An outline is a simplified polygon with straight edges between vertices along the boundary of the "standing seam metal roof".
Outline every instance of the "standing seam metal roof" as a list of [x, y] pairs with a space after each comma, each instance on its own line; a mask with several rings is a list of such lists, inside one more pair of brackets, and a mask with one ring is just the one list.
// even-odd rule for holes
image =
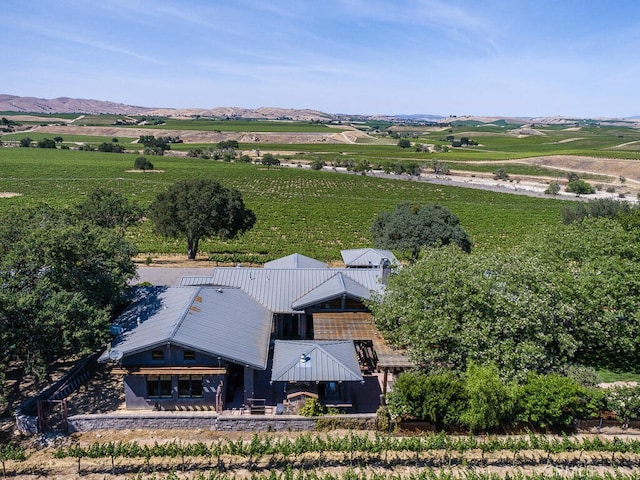
[[353, 341], [295, 341], [275, 340], [274, 355], [271, 381], [303, 382], [328, 381], [363, 381]]
[[180, 284], [185, 286], [202, 285], [220, 285], [238, 287], [264, 306], [275, 313], [296, 313], [300, 311], [292, 307], [293, 303], [339, 273], [356, 283], [361, 285], [361, 291], [382, 293], [384, 286], [380, 281], [382, 272], [380, 269], [352, 269], [346, 268], [306, 269], [302, 268], [290, 269], [279, 269], [224, 267], [216, 267], [211, 277], [184, 277]]
[[300, 310], [310, 306], [315, 305], [331, 299], [345, 295], [358, 299], [369, 299], [371, 296], [371, 292], [355, 281], [341, 273], [338, 273], [311, 291], [301, 297], [291, 304], [293, 309]]
[[259, 369], [266, 369], [271, 328], [272, 313], [238, 288], [218, 288], [202, 286], [200, 287], [174, 287], [166, 288], [157, 296], [152, 295], [135, 304], [121, 315], [122, 323], [130, 323], [129, 319], [136, 316], [148, 306], [149, 302], [154, 302], [155, 310], [149, 312], [140, 324], [134, 324], [132, 328], [121, 335], [113, 344], [113, 348], [120, 350], [126, 357], [162, 345], [171, 344], [193, 349], [214, 356]]

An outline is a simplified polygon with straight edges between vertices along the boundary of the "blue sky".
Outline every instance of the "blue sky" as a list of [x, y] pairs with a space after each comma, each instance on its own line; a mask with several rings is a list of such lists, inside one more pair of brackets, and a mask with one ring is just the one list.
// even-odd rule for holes
[[2, 81], [0, 93], [47, 98], [62, 97], [91, 98], [152, 107], [214, 107], [218, 106], [308, 108], [334, 113], [369, 114], [424, 113], [446, 115], [487, 115], [609, 117], [640, 115], [640, 1], [634, 0], [181, 0], [140, 1], [136, 0], [3, 0], [0, 15]]

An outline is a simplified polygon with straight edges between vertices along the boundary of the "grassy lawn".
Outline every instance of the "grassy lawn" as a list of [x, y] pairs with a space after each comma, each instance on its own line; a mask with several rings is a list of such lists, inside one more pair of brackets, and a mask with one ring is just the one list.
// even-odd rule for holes
[[624, 372], [614, 372], [606, 370], [598, 370], [597, 373], [599, 377], [601, 382], [605, 383], [622, 382], [636, 382], [640, 383], [640, 374]]

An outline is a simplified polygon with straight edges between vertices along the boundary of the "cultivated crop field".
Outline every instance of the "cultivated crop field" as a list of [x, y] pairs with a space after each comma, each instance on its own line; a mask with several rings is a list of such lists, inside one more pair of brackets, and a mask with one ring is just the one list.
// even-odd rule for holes
[[158, 432], [157, 440], [128, 440], [135, 432], [120, 432], [121, 441], [101, 439], [115, 437], [113, 432], [96, 432], [74, 435], [58, 440], [58, 445], [36, 450], [28, 448], [8, 450], [2, 458], [6, 473], [24, 478], [103, 478], [107, 475], [116, 475], [121, 478], [200, 478], [229, 479], [233, 478], [322, 480], [389, 479], [451, 480], [455, 479], [494, 480], [499, 478], [538, 479], [635, 479], [639, 477], [635, 467], [640, 459], [640, 443], [632, 437], [611, 437], [592, 435], [577, 437], [534, 435], [501, 437], [493, 436], [474, 436], [458, 437], [445, 434], [432, 434], [408, 437], [340, 431], [328, 433], [278, 433], [245, 435], [234, 433], [223, 436], [218, 433], [199, 430], [195, 432]]
[[[80, 202], [87, 193], [98, 187], [113, 188], [144, 207], [159, 193], [176, 181], [191, 178], [216, 178], [226, 186], [240, 190], [247, 204], [257, 215], [256, 227], [240, 239], [223, 242], [217, 241], [205, 242], [200, 248], [217, 261], [260, 262], [297, 252], [323, 260], [338, 259], [340, 249], [371, 246], [369, 226], [377, 213], [402, 201], [442, 204], [459, 216], [464, 227], [470, 234], [477, 248], [496, 248], [516, 242], [523, 237], [544, 227], [559, 222], [562, 202], [552, 199], [541, 199], [423, 183], [415, 181], [382, 179], [371, 176], [350, 175], [293, 168], [266, 168], [260, 165], [229, 163], [183, 157], [153, 157], [156, 173], [131, 171], [136, 155], [42, 149], [0, 148], [0, 164], [2, 168], [0, 191], [21, 193], [19, 197], [0, 199], [0, 209], [15, 204], [33, 204], [44, 202], [58, 206], [72, 205]], [[127, 233], [143, 253], [184, 253], [184, 240], [166, 240], [152, 234], [150, 222], [146, 222]]]
[[[324, 260], [337, 259], [341, 249], [371, 246], [369, 226], [376, 213], [403, 201], [442, 204], [455, 213], [473, 240], [476, 249], [493, 249], [516, 244], [527, 236], [559, 222], [562, 202], [556, 199], [541, 199], [431, 184], [409, 180], [375, 178], [371, 175], [348, 175], [291, 168], [266, 168], [253, 164], [236, 164], [189, 158], [184, 155], [194, 147], [207, 148], [216, 144], [186, 143], [171, 145], [175, 155], [151, 158], [156, 171], [143, 173], [131, 171], [136, 153], [127, 154], [12, 148], [0, 148], [0, 191], [20, 193], [19, 197], [0, 199], [0, 210], [12, 204], [27, 204], [42, 201], [57, 205], [70, 205], [80, 202], [88, 192], [99, 186], [118, 190], [144, 207], [161, 191], [177, 180], [210, 177], [241, 191], [248, 206], [256, 212], [257, 221], [255, 228], [239, 239], [225, 242], [209, 241], [201, 245], [201, 252], [217, 262], [262, 262], [296, 252]], [[589, 122], [573, 126], [548, 125], [529, 128], [503, 122], [488, 125], [469, 121], [447, 127], [368, 125], [374, 128], [354, 143], [306, 143], [239, 143], [242, 152], [274, 152], [285, 160], [304, 163], [319, 159], [334, 165], [346, 162], [368, 162], [372, 165], [405, 161], [421, 162], [427, 171], [432, 160], [446, 162], [455, 174], [489, 176], [500, 167], [515, 178], [538, 178], [541, 182], [562, 181], [568, 171], [575, 171], [588, 181], [632, 195], [640, 185], [640, 167], [635, 163], [640, 155], [640, 132], [633, 128]], [[242, 136], [250, 132], [276, 132], [278, 141], [304, 133], [338, 133], [353, 126], [329, 126], [315, 122], [203, 119], [169, 119], [163, 124], [135, 128], [166, 130], [174, 134], [202, 131]], [[114, 115], [89, 115], [74, 119], [74, 127], [49, 125], [46, 133], [35, 131], [4, 135], [0, 139], [18, 139], [28, 135], [35, 140], [60, 134], [66, 142], [111, 142], [113, 132], [135, 132], [124, 125], [110, 130], [109, 136], [81, 135], [83, 125], [111, 126], [115, 122], [134, 118]], [[152, 234], [150, 224], [146, 222], [128, 232], [143, 254], [181, 254], [186, 250], [182, 240], [167, 240]], [[447, 145], [445, 136], [468, 137], [479, 144], [472, 147], [452, 148], [439, 153], [416, 152], [414, 148], [400, 149], [390, 134], [409, 135], [412, 144]], [[129, 148], [135, 135], [119, 137], [119, 142]], [[599, 159], [600, 165], [576, 160], [582, 158]]]

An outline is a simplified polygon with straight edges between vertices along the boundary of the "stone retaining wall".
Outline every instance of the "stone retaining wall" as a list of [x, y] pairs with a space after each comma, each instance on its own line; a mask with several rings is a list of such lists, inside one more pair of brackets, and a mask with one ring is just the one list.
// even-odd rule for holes
[[[255, 432], [278, 431], [308, 431], [315, 430], [317, 417], [311, 418], [298, 416], [276, 415], [245, 415], [219, 414], [200, 412], [175, 412], [138, 412], [134, 414], [112, 414], [76, 415], [68, 418], [68, 426], [69, 432], [80, 432], [96, 430], [155, 429], [206, 429], [216, 431], [248, 431]], [[367, 420], [374, 419], [376, 415], [340, 415], [346, 421], [356, 419]]]

